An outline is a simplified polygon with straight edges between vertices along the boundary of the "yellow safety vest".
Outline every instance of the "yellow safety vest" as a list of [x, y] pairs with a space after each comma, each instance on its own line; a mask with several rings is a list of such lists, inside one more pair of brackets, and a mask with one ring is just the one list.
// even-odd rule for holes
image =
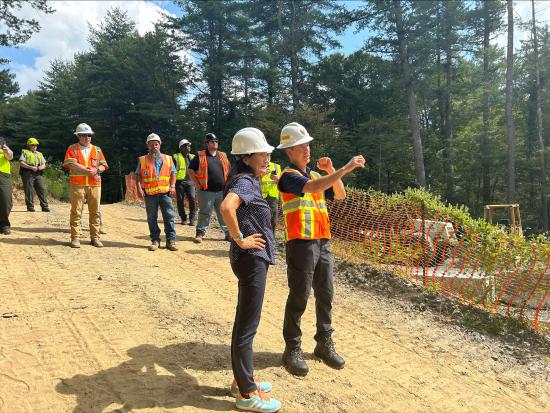
[[41, 165], [45, 163], [45, 160], [41, 152], [36, 151], [36, 156], [39, 160], [36, 160], [35, 155], [35, 153], [27, 149], [23, 149], [22, 152], [25, 158], [25, 163], [32, 166], [37, 166]]
[[[175, 161], [176, 173], [176, 180], [184, 180], [187, 174], [187, 170], [188, 166], [185, 161], [185, 157], [181, 153], [177, 153], [173, 155]], [[196, 155], [190, 154], [189, 155], [190, 160], [192, 160], [195, 156]]]
[[274, 171], [279, 177], [281, 173], [281, 166], [275, 163], [271, 162], [269, 164], [269, 170], [267, 174], [262, 176], [260, 182], [261, 189], [263, 198], [269, 197], [278, 198], [279, 196], [279, 192], [278, 187], [276, 182], [271, 179], [271, 175]]
[[11, 174], [11, 167], [10, 162], [6, 157], [3, 150], [1, 148], [0, 151], [0, 172], [8, 174]]

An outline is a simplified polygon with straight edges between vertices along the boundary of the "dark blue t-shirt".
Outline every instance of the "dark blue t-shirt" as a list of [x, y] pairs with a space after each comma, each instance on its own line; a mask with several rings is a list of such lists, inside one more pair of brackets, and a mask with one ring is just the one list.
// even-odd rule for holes
[[263, 250], [254, 249], [242, 250], [232, 239], [230, 247], [230, 259], [233, 264], [241, 253], [247, 253], [261, 257], [270, 264], [275, 264], [275, 243], [273, 230], [271, 224], [271, 211], [268, 204], [262, 197], [259, 180], [250, 176], [244, 175], [236, 179], [228, 191], [238, 195], [242, 202], [241, 205], [237, 208], [236, 213], [240, 229], [244, 237], [257, 233], [261, 233], [266, 243]]
[[[304, 196], [303, 188], [308, 181], [310, 181], [310, 175], [311, 169], [307, 165], [305, 173], [299, 168], [293, 164], [289, 164], [289, 168], [297, 170], [301, 172], [300, 175], [293, 173], [283, 173], [279, 181], [278, 187], [281, 192], [292, 194], [300, 197]], [[332, 187], [324, 191], [325, 199], [330, 200], [334, 199], [334, 193]]]

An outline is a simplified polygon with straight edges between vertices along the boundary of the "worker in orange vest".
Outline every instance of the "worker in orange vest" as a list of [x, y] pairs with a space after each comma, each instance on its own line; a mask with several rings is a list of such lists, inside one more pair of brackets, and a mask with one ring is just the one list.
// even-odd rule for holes
[[218, 150], [218, 138], [212, 133], [206, 134], [206, 150], [198, 151], [196, 156], [191, 162], [188, 169], [188, 173], [195, 183], [198, 190], [199, 214], [196, 231], [195, 243], [201, 243], [210, 222], [212, 208], [214, 208], [221, 228], [225, 234], [225, 240], [231, 242], [231, 237], [220, 211], [220, 206], [223, 199], [223, 191], [228, 175], [231, 166], [226, 153]]
[[86, 199], [88, 207], [91, 244], [96, 247], [104, 246], [100, 240], [99, 208], [101, 197], [101, 173], [108, 169], [108, 165], [106, 161], [102, 150], [97, 146], [91, 144], [91, 140], [94, 133], [89, 125], [84, 122], [76, 126], [74, 134], [78, 138], [78, 143], [69, 146], [65, 156], [63, 166], [69, 170], [71, 209], [70, 217], [71, 237], [70, 247], [75, 248], [80, 248], [80, 222], [82, 206]]
[[173, 251], [177, 251], [176, 242], [176, 235], [174, 217], [174, 209], [172, 199], [175, 194], [176, 171], [172, 157], [160, 152], [161, 140], [157, 134], [152, 133], [146, 138], [146, 143], [148, 150], [148, 154], [138, 158], [138, 164], [136, 170], [136, 174], [138, 177], [138, 183], [144, 192], [145, 203], [148, 223], [150, 233], [151, 243], [148, 250], [153, 251], [158, 249], [160, 245], [160, 235], [161, 231], [158, 225], [158, 209], [160, 208], [163, 219], [166, 238], [166, 249]]
[[300, 320], [306, 308], [311, 289], [313, 288], [316, 302], [317, 330], [315, 337], [317, 344], [313, 353], [331, 367], [339, 369], [344, 367], [345, 361], [336, 351], [331, 337], [334, 330], [332, 326], [333, 276], [333, 259], [330, 249], [331, 234], [325, 195], [341, 200], [346, 197], [346, 192], [341, 178], [355, 169], [365, 165], [365, 159], [360, 155], [354, 157], [343, 167], [337, 170], [333, 167], [331, 159], [327, 157], [319, 158], [316, 168], [327, 173], [324, 177], [307, 166], [310, 161], [310, 149], [309, 144], [313, 139], [302, 125], [294, 122], [284, 126], [281, 132], [279, 148], [284, 150], [291, 164], [282, 171], [278, 184], [281, 195], [285, 226], [287, 274], [289, 292], [286, 304], [283, 329], [283, 334], [286, 346], [282, 359], [287, 370], [293, 375], [304, 376], [310, 371], [302, 354]]

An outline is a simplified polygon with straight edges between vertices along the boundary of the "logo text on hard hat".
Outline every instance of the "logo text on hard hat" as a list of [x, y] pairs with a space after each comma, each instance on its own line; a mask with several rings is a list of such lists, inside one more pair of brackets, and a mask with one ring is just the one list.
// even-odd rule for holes
[[290, 136], [288, 135], [281, 135], [280, 139], [282, 140], [280, 141], [285, 141], [290, 139]]

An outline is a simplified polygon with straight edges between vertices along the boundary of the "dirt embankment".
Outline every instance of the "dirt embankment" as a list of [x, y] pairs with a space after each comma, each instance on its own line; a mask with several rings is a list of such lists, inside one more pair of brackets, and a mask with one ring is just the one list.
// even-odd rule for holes
[[[232, 378], [229, 351], [230, 337], [236, 299], [236, 282], [227, 260], [227, 245], [218, 229], [210, 230], [203, 245], [192, 244], [193, 227], [177, 225], [179, 252], [149, 252], [145, 212], [141, 207], [118, 204], [102, 206], [108, 234], [102, 237], [105, 247], [99, 250], [83, 242], [81, 250], [68, 248], [68, 204], [53, 204], [51, 213], [27, 213], [19, 204], [12, 213], [13, 235], [0, 237], [0, 316], [0, 382], [0, 412], [177, 412], [201, 410], [233, 411], [234, 404], [226, 389]], [[529, 342], [506, 343], [478, 334], [471, 334], [447, 322], [444, 316], [403, 304], [407, 299], [368, 288], [356, 288], [338, 278], [334, 308], [335, 343], [347, 362], [345, 369], [336, 372], [313, 358], [315, 323], [313, 296], [303, 320], [304, 350], [312, 371], [306, 378], [294, 378], [281, 367], [280, 357], [284, 346], [281, 329], [287, 290], [284, 260], [270, 269], [261, 325], [255, 341], [255, 363], [258, 376], [273, 382], [273, 396], [281, 400], [285, 412], [547, 412], [550, 405], [549, 358], [543, 349], [531, 350]], [[516, 351], [529, 357], [514, 357]]]

